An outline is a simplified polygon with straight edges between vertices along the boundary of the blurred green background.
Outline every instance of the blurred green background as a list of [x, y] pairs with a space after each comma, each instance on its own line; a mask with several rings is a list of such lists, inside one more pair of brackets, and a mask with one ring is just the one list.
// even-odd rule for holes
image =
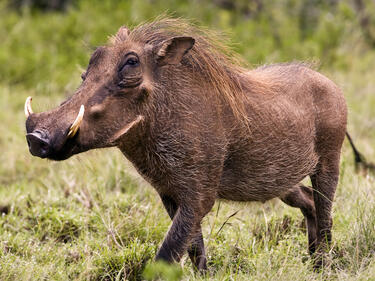
[[154, 0], [127, 1], [23, 0], [1, 1], [1, 33], [0, 66], [1, 82], [13, 85], [22, 85], [26, 87], [34, 87], [53, 82], [63, 87], [70, 83], [77, 83], [71, 80], [77, 70], [77, 66], [85, 66], [91, 49], [105, 42], [109, 35], [115, 33], [120, 25], [133, 26], [162, 14], [168, 14], [178, 17], [186, 17], [204, 25], [227, 33], [228, 39], [233, 42], [233, 47], [254, 65], [273, 62], [300, 60], [316, 61], [322, 67], [328, 69], [351, 69], [356, 59], [360, 59], [365, 67], [373, 61], [373, 48], [375, 44], [375, 1], [357, 0], [340, 1], [336, 0], [282, 0], [278, 1], [264, 0], [216, 0], [212, 1]]
[[101, 1], [97, 0], [0, 0], [0, 210], [3, 214], [0, 219], [0, 280], [137, 280], [159, 276], [165, 279], [208, 280], [293, 280], [375, 280], [375, 187], [373, 175], [355, 174], [350, 146], [345, 142], [341, 167], [341, 176], [334, 207], [334, 243], [332, 251], [332, 266], [319, 273], [312, 272], [307, 255], [307, 240], [301, 225], [302, 216], [298, 210], [286, 207], [276, 200], [263, 205], [216, 204], [213, 210], [203, 222], [209, 262], [210, 275], [202, 276], [195, 274], [188, 259], [184, 259], [178, 267], [149, 266], [143, 276], [142, 271], [153, 258], [170, 222], [155, 191], [137, 176], [130, 164], [114, 149], [89, 152], [59, 163], [34, 158], [28, 152], [25, 138], [23, 105], [27, 96], [33, 96], [33, 111], [44, 111], [57, 105], [78, 87], [81, 75], [94, 48], [105, 43], [110, 35], [114, 34], [121, 25], [131, 27], [164, 15], [186, 18], [197, 24], [222, 32], [231, 47], [243, 56], [251, 67], [277, 62], [308, 61], [343, 89], [349, 108], [348, 128], [358, 146], [367, 159], [375, 160], [375, 2], [370, 0], [232, 0], [174, 0]]

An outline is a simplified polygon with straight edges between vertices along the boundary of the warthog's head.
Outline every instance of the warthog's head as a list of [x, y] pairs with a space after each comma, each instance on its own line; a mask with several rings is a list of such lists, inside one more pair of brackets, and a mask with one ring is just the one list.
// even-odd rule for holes
[[190, 37], [180, 37], [162, 38], [158, 41], [146, 42], [140, 42], [133, 38], [126, 28], [122, 27], [111, 40], [111, 44], [97, 48], [91, 57], [87, 70], [82, 75], [82, 83], [75, 93], [58, 107], [50, 111], [41, 113], [33, 113], [31, 106], [31, 97], [27, 99], [25, 105], [25, 113], [27, 117], [26, 126], [27, 133], [26, 137], [30, 152], [35, 156], [57, 160], [66, 159], [73, 155], [90, 149], [115, 146], [124, 138], [136, 131], [145, 120], [144, 110], [152, 97], [155, 88], [160, 88], [154, 81], [158, 79], [159, 70], [169, 64], [178, 64], [186, 52], [190, 50], [194, 44], [194, 39]]

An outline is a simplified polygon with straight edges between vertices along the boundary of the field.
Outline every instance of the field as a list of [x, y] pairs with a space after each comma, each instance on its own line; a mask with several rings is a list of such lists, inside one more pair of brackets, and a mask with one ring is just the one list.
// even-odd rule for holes
[[[93, 48], [101, 44], [123, 24], [132, 26], [166, 13], [174, 17], [182, 16], [214, 29], [224, 32], [234, 50], [242, 54], [252, 67], [266, 63], [291, 61], [295, 60], [312, 62], [316, 68], [338, 84], [344, 91], [349, 110], [348, 128], [358, 147], [368, 160], [375, 162], [375, 49], [368, 42], [359, 22], [352, 1], [342, 1], [333, 8], [320, 3], [312, 18], [302, 14], [306, 1], [251, 1], [264, 3], [261, 11], [241, 0], [232, 10], [216, 4], [224, 1], [105, 1], [81, 1], [75, 3], [65, 11], [41, 11], [36, 8], [22, 7], [19, 11], [8, 7], [8, 2], [0, 2], [0, 209], [0, 280], [136, 280], [161, 278], [169, 280], [375, 280], [375, 189], [374, 174], [355, 173], [353, 156], [347, 140], [342, 150], [341, 173], [334, 204], [333, 244], [330, 253], [330, 265], [317, 272], [312, 271], [312, 264], [307, 253], [307, 239], [302, 215], [299, 210], [288, 207], [276, 199], [264, 204], [256, 203], [243, 204], [218, 202], [203, 221], [203, 231], [208, 259], [208, 274], [202, 275], [195, 273], [186, 255], [179, 265], [169, 266], [151, 263], [170, 224], [170, 220], [156, 192], [135, 171], [131, 164], [115, 148], [86, 152], [63, 162], [54, 162], [32, 157], [28, 151], [25, 136], [23, 105], [27, 96], [34, 96], [33, 109], [37, 112], [54, 108], [78, 87], [81, 73], [86, 66]], [[367, 11], [375, 11], [370, 2]], [[243, 12], [244, 7], [250, 7], [250, 12]], [[300, 18], [309, 20], [306, 26]]]

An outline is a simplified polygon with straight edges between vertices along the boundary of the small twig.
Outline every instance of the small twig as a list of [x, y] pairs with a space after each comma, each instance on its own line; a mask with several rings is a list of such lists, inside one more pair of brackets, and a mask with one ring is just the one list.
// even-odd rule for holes
[[240, 210], [237, 210], [237, 211], [230, 215], [225, 221], [217, 232], [215, 236], [217, 236], [223, 228], [227, 222], [228, 222], [230, 218], [234, 217]]

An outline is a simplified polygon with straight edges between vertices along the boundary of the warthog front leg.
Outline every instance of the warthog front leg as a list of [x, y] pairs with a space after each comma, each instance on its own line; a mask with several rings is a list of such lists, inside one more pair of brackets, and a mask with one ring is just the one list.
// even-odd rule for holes
[[[203, 237], [200, 224], [200, 220], [194, 228], [197, 229], [195, 233], [196, 235], [192, 237], [190, 245], [188, 249], [189, 256], [194, 266], [199, 270], [204, 270], [207, 268], [206, 263], [206, 259], [205, 254]], [[178, 207], [176, 203], [173, 199], [168, 196], [161, 196], [162, 201], [170, 217], [173, 221], [176, 213], [178, 209]], [[163, 258], [160, 256], [163, 246], [159, 251], [157, 258]]]
[[203, 271], [207, 269], [207, 263], [205, 253], [203, 237], [203, 236], [200, 224], [199, 227], [199, 233], [193, 239], [191, 243], [191, 245], [188, 249], [189, 256], [191, 260], [194, 265], [199, 271]]

